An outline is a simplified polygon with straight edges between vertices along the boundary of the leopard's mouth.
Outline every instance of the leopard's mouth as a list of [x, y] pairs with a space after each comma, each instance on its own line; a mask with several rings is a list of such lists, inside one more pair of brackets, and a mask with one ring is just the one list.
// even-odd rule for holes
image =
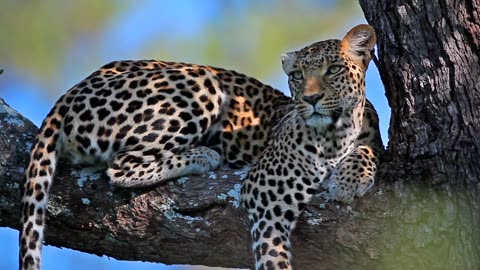
[[316, 111], [312, 113], [309, 117], [331, 117], [328, 115], [323, 113], [317, 112]]

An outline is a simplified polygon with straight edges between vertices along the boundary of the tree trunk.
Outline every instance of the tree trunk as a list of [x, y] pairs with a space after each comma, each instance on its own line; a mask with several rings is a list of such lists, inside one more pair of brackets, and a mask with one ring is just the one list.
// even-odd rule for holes
[[[348, 206], [324, 201], [319, 195], [310, 203], [300, 220], [293, 236], [294, 266], [299, 269], [477, 269], [480, 264], [480, 238], [478, 189], [465, 189], [459, 183], [477, 186], [480, 178], [480, 140], [479, 47], [480, 41], [479, 14], [479, 0], [455, 4], [428, 0], [409, 1], [360, 1], [368, 20], [377, 29], [379, 58], [377, 62], [392, 110], [389, 147], [385, 162], [381, 167], [379, 180], [372, 192]], [[197, 264], [231, 267], [251, 267], [253, 262], [246, 214], [238, 205], [239, 174], [225, 168], [207, 176], [172, 181], [152, 188], [131, 190], [115, 188], [108, 184], [104, 172], [95, 173], [92, 169], [74, 168], [60, 164], [53, 186], [48, 211], [46, 243], [126, 260], [142, 260], [172, 264]], [[18, 229], [20, 214], [20, 188], [29, 151], [36, 129], [31, 123], [12, 110], [0, 100], [0, 225]]]
[[441, 183], [478, 185], [480, 179], [480, 0], [437, 0], [381, 0], [375, 1], [359, 0], [368, 22], [377, 30], [379, 59], [377, 63], [392, 111], [390, 124], [387, 163], [383, 167], [383, 178], [394, 180], [422, 181], [433, 184]]

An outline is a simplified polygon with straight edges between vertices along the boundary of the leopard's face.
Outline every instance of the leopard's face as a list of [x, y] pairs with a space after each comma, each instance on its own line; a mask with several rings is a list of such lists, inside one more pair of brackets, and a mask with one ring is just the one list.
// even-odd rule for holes
[[352, 116], [356, 108], [363, 108], [365, 101], [365, 75], [376, 39], [372, 27], [365, 25], [361, 25], [351, 30], [343, 40], [327, 40], [314, 43], [298, 51], [286, 53], [282, 57], [283, 69], [288, 76], [291, 93], [295, 101], [297, 111], [308, 127], [325, 127], [335, 122], [343, 116]]

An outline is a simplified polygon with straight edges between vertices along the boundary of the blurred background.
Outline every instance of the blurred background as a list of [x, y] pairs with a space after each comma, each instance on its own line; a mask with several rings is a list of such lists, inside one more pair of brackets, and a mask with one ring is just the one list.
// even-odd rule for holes
[[[252, 76], [289, 94], [286, 77], [281, 70], [280, 55], [288, 50], [295, 50], [318, 40], [342, 37], [353, 26], [360, 23], [366, 23], [358, 3], [350, 0], [265, 0], [261, 1], [229, 0], [176, 1], [118, 0], [99, 1], [95, 0], [69, 1], [58, 0], [30, 1], [2, 0], [0, 4], [0, 68], [5, 70], [0, 77], [0, 95], [9, 105], [39, 126], [41, 122], [58, 98], [73, 85], [104, 64], [114, 60], [131, 59], [148, 59], [169, 60], [204, 64], [233, 69]], [[119, 261], [106, 257], [100, 257], [71, 250], [45, 246], [44, 251], [43, 269], [163, 269], [168, 270], [191, 269], [220, 269], [197, 266], [165, 266], [160, 264]], [[372, 63], [367, 75], [367, 95], [379, 112], [383, 141], [387, 143], [387, 134], [390, 112], [376, 67]], [[0, 227], [0, 269], [17, 269], [18, 231]]]

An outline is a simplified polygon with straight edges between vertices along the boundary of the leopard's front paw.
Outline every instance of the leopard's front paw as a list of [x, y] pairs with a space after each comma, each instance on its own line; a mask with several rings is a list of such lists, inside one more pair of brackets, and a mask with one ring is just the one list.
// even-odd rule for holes
[[330, 196], [334, 200], [346, 203], [351, 203], [355, 197], [361, 197], [369, 190], [373, 187], [374, 183], [373, 176], [362, 176], [355, 174], [346, 173], [340, 170], [333, 173], [326, 185]]
[[346, 181], [342, 181], [338, 178], [338, 174], [334, 173], [328, 181], [327, 186], [329, 197], [334, 200], [349, 204], [353, 201], [355, 194], [354, 190], [350, 183], [344, 182]]

